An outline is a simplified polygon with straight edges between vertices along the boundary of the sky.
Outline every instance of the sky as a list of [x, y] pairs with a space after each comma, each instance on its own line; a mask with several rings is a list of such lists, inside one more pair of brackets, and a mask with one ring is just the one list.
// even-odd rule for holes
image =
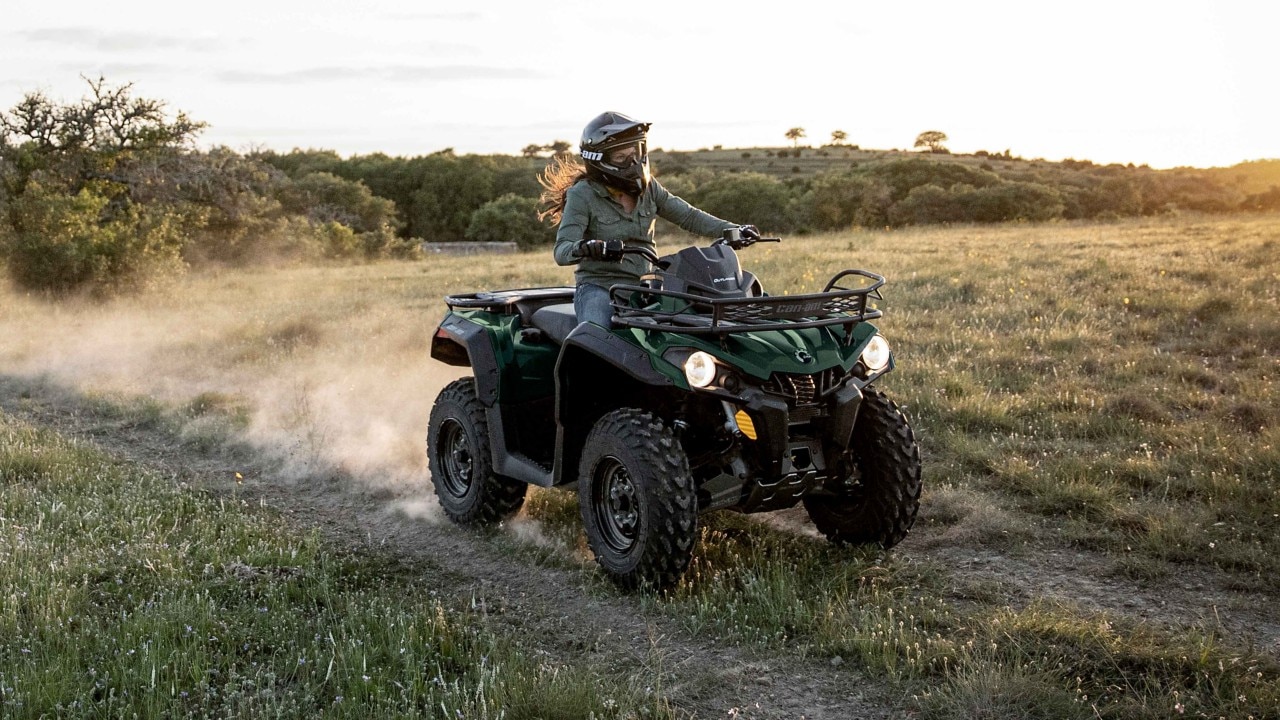
[[1021, 157], [1209, 168], [1280, 156], [1280, 53], [1268, 49], [1280, 24], [1280, 4], [1268, 0], [950, 1], [729, 2], [657, 0], [642, 2], [475, 0], [471, 2], [231, 0], [209, 3], [4, 0], [0, 15], [0, 109], [11, 109], [27, 92], [40, 91], [60, 102], [75, 102], [87, 92], [86, 77], [133, 84], [133, 91], [208, 124], [199, 144], [239, 149], [327, 148], [345, 156], [378, 152], [409, 156], [437, 152], [518, 154], [525, 145], [577, 140], [587, 120], [610, 109], [651, 123], [650, 146], [672, 150], [789, 145], [787, 129], [804, 128], [803, 144], [822, 145], [841, 129], [850, 143], [869, 149], [909, 149], [923, 130], [942, 130], [953, 153], [1010, 151]]

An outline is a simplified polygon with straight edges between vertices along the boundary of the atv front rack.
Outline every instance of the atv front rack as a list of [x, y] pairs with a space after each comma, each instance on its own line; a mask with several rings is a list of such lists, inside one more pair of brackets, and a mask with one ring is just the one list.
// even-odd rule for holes
[[[799, 295], [737, 298], [718, 298], [630, 285], [614, 285], [609, 290], [614, 313], [613, 324], [617, 326], [691, 334], [723, 335], [737, 333], [835, 326], [844, 326], [848, 334], [857, 323], [883, 316], [881, 310], [867, 307], [868, 299], [882, 299], [879, 290], [886, 282], [883, 276], [861, 270], [845, 270], [834, 276], [822, 292]], [[868, 279], [871, 283], [854, 289], [841, 287], [836, 283], [851, 275]]]

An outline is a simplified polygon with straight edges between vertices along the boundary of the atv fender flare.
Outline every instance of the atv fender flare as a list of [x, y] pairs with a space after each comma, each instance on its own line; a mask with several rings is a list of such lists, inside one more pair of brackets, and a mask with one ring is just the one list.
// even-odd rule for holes
[[477, 397], [486, 408], [492, 408], [497, 401], [499, 386], [499, 371], [496, 357], [489, 334], [484, 327], [458, 315], [450, 314], [444, 318], [431, 341], [431, 357], [451, 365], [471, 367], [475, 378]]
[[677, 388], [675, 380], [653, 368], [651, 356], [648, 352], [600, 326], [592, 323], [584, 323], [573, 329], [564, 342], [555, 368], [557, 437], [553, 483], [557, 485], [575, 482], [584, 439], [603, 409], [615, 409], [626, 389], [618, 386], [615, 380], [628, 378], [646, 390]]

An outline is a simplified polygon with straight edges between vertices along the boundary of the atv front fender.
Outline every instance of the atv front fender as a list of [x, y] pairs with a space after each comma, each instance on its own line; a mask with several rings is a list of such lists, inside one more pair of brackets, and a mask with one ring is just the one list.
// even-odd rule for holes
[[654, 409], [654, 403], [668, 391], [680, 388], [672, 377], [656, 369], [654, 363], [666, 363], [646, 350], [595, 324], [583, 323], [573, 330], [563, 344], [555, 369], [557, 440], [554, 483], [558, 485], [575, 481], [583, 443], [592, 426], [604, 412], [622, 407]]

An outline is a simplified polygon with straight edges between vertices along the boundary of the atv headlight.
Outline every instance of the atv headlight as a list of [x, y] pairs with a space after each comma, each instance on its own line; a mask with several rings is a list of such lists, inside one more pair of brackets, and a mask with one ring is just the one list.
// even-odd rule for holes
[[712, 383], [716, 376], [716, 364], [712, 355], [702, 351], [695, 351], [684, 361], [684, 371], [688, 382], [692, 387], [702, 388], [706, 387]]
[[872, 372], [879, 372], [887, 366], [891, 355], [888, 342], [881, 335], [875, 334], [870, 340], [861, 355], [862, 363]]

